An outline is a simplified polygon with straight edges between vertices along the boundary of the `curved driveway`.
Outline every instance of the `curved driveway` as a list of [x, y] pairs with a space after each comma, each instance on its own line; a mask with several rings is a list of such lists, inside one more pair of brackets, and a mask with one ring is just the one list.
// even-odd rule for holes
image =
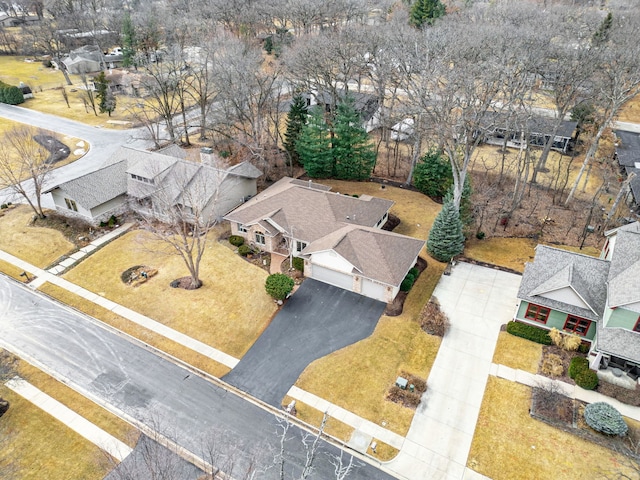
[[[96, 321], [63, 307], [0, 274], [0, 345], [52, 373], [60, 379], [116, 412], [121, 412], [153, 428], [159, 425], [172, 432], [169, 436], [180, 445], [197, 454], [202, 451], [203, 441], [213, 435], [224, 440], [217, 445], [223, 455], [231, 455], [239, 463], [246, 463], [256, 451], [263, 457], [261, 463], [273, 461], [273, 455], [279, 451], [279, 439], [275, 434], [276, 420], [273, 414], [238, 396], [160, 357], [136, 343], [112, 332]], [[293, 426], [287, 440], [287, 471], [298, 471], [305, 457], [300, 440], [302, 432]], [[334, 467], [326, 454], [339, 454], [338, 449], [322, 441], [321, 452], [317, 457], [316, 470], [311, 478], [322, 480], [333, 478]], [[393, 478], [374, 467], [356, 460], [359, 465], [349, 479], [388, 479]], [[273, 468], [259, 477], [263, 479], [277, 478], [277, 469]]]
[[227, 382], [273, 406], [280, 406], [283, 398], [305, 368], [315, 360], [370, 336], [375, 328], [386, 304], [312, 279], [306, 279], [234, 369], [223, 378]]

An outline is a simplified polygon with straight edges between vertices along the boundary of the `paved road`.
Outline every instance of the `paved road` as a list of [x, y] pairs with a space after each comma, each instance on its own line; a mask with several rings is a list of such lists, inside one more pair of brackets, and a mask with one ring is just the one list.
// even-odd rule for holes
[[[60, 117], [20, 107], [0, 103], [0, 116], [39, 128], [43, 128], [81, 139], [90, 144], [90, 149], [88, 153], [77, 161], [53, 171], [47, 182], [47, 186], [75, 178], [96, 169], [101, 165], [119, 148], [124, 145], [140, 148], [146, 148], [152, 144], [146, 138], [142, 129], [120, 130], [111, 130], [98, 128]], [[0, 190], [0, 201], [23, 201], [7, 190]], [[49, 209], [54, 206], [44, 203]], [[73, 150], [74, 146], [68, 146]]]
[[270, 405], [280, 406], [283, 398], [305, 368], [315, 360], [363, 339], [371, 335], [385, 307], [384, 303], [311, 279], [306, 279], [235, 368], [222, 379]]
[[[164, 433], [192, 452], [199, 454], [204, 443], [213, 436], [224, 441], [217, 444], [218, 449], [246, 464], [257, 451], [262, 463], [272, 461], [274, 452], [278, 452], [279, 440], [274, 434], [277, 424], [274, 415], [206, 380], [162, 358], [127, 339], [108, 330], [97, 322], [59, 305], [12, 280], [0, 275], [0, 347], [6, 348], [53, 373], [59, 378], [115, 411], [119, 411], [150, 426], [161, 425]], [[302, 463], [301, 430], [292, 427], [287, 445], [287, 471], [297, 471]], [[357, 460], [359, 465], [349, 479], [388, 479], [393, 478], [372, 466]], [[317, 470], [311, 478], [326, 480], [333, 477], [334, 466], [330, 464], [328, 455], [322, 453], [317, 456]], [[337, 454], [339, 449], [322, 442], [322, 452]], [[276, 478], [276, 471], [272, 469], [259, 477], [265, 479]]]

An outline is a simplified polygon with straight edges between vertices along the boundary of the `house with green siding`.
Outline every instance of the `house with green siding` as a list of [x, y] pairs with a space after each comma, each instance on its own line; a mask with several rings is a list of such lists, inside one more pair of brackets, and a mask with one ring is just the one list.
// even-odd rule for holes
[[604, 233], [607, 238], [600, 259], [543, 245], [537, 245], [534, 261], [526, 265], [518, 295], [519, 303], [514, 320], [548, 329], [554, 328], [578, 336], [591, 343], [589, 355], [591, 368], [603, 375], [608, 375], [620, 379], [617, 383], [635, 386], [640, 375], [640, 221]]

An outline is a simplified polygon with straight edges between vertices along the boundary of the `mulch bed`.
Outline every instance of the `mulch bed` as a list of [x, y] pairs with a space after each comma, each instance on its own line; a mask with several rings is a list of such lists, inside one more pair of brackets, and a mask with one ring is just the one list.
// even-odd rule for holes
[[33, 138], [36, 142], [45, 148], [50, 154], [45, 163], [52, 164], [61, 161], [67, 158], [71, 154], [70, 148], [56, 138], [49, 135], [34, 135]]
[[[635, 390], [628, 389], [605, 381], [600, 381], [595, 391], [609, 397], [614, 398], [623, 403], [634, 406], [640, 406], [640, 390], [637, 385]], [[561, 357], [564, 368], [564, 372], [562, 376], [556, 377], [551, 377], [543, 372], [539, 369], [538, 374], [543, 375], [556, 380], [560, 380], [575, 386], [575, 381], [569, 377], [568, 370], [571, 358], [578, 356], [586, 357], [586, 355], [576, 352], [569, 352], [555, 345], [543, 346], [541, 360], [539, 366], [540, 367], [546, 356], [550, 354], [555, 354]]]
[[[560, 394], [554, 394], [547, 392], [540, 388], [532, 388], [530, 413], [531, 417], [544, 422], [554, 427], [592, 442], [616, 452], [628, 452], [626, 437], [610, 436], [591, 429], [584, 420], [583, 414], [586, 403], [566, 397]], [[637, 438], [638, 433], [630, 427], [630, 438]], [[640, 455], [631, 455], [626, 453], [639, 461]]]
[[179, 288], [187, 290], [194, 290], [200, 288], [203, 284], [201, 281], [199, 286], [193, 286], [191, 277], [182, 277], [172, 281], [169, 285], [173, 288]]
[[[396, 297], [393, 302], [387, 304], [386, 309], [385, 307], [384, 315], [391, 316], [398, 316], [402, 313], [404, 304], [408, 294], [408, 292], [404, 292], [400, 291]], [[428, 265], [426, 260], [419, 256], [415, 265], [419, 272], [418, 277], [416, 277], [416, 282], [422, 272], [426, 269]]]
[[408, 408], [415, 409], [419, 404], [421, 400], [422, 394], [426, 391], [427, 387], [425, 380], [405, 371], [401, 371], [399, 376], [407, 379], [407, 383], [414, 386], [414, 391], [412, 392], [407, 386], [407, 389], [403, 389], [394, 384], [387, 393], [386, 399]]

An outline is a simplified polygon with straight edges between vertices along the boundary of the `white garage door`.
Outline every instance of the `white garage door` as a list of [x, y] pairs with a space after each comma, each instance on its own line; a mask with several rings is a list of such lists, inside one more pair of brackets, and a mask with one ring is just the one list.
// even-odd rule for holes
[[347, 290], [352, 290], [353, 282], [352, 276], [347, 274], [316, 265], [312, 265], [312, 278]]
[[362, 279], [362, 294], [368, 297], [376, 299], [381, 301], [386, 302], [385, 294], [386, 292], [386, 285], [381, 284], [367, 279]]

